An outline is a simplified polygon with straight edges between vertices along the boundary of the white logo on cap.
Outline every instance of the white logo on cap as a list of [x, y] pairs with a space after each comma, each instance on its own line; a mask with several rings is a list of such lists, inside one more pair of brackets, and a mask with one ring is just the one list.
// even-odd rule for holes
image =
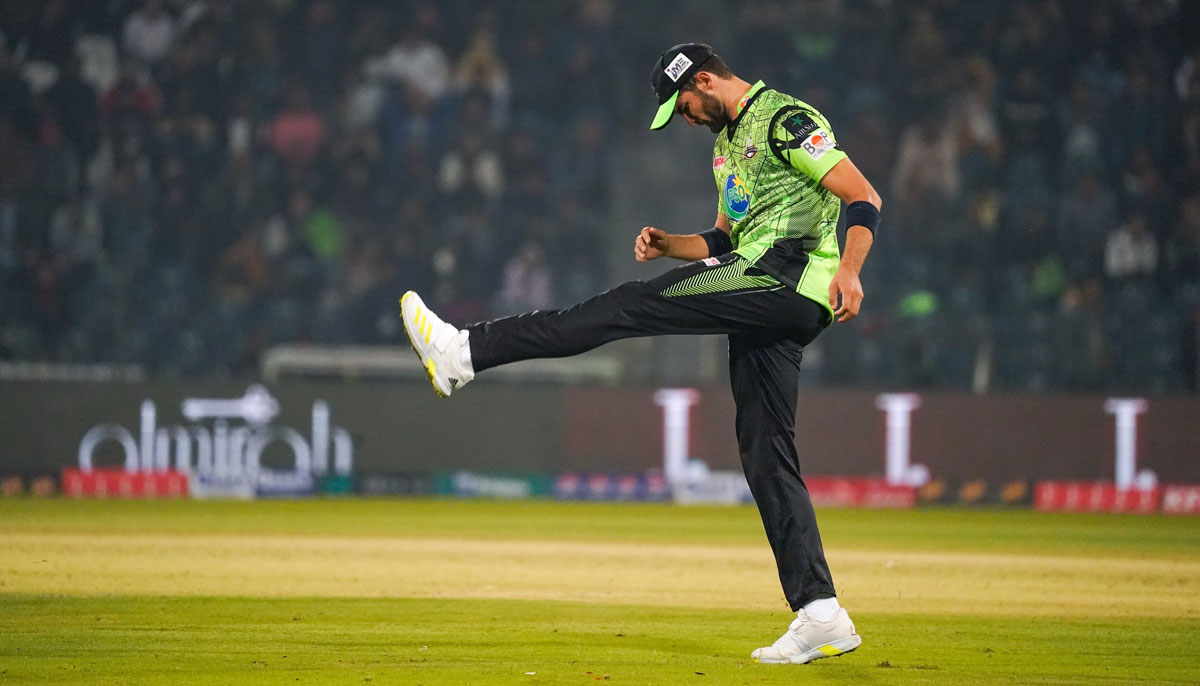
[[664, 70], [666, 74], [673, 82], [677, 82], [683, 73], [693, 64], [692, 60], [682, 53], [680, 53], [674, 59]]

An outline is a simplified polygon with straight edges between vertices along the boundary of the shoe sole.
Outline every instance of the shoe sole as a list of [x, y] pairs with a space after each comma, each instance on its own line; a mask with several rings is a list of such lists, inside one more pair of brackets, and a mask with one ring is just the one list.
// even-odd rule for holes
[[836, 640], [802, 654], [777, 660], [771, 659], [755, 659], [755, 661], [764, 664], [805, 664], [819, 659], [840, 656], [854, 651], [861, 645], [862, 639], [857, 633], [848, 637]]
[[409, 297], [410, 293], [405, 293], [400, 300], [402, 322], [410, 347], [422, 362], [429, 382], [435, 392], [440, 398], [445, 398], [449, 396], [442, 393], [435, 383], [434, 379], [436, 371], [436, 365], [432, 359], [421, 360], [422, 356], [415, 344], [412, 331], [410, 330], [407, 319], [404, 315], [404, 300]]

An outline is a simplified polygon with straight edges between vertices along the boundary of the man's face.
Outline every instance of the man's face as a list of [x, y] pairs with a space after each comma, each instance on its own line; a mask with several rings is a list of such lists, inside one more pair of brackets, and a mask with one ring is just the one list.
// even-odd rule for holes
[[680, 91], [676, 103], [675, 112], [686, 120], [690, 126], [701, 125], [708, 127], [712, 133], [718, 133], [728, 125], [730, 120], [724, 107], [716, 96], [695, 88], [689, 88]]

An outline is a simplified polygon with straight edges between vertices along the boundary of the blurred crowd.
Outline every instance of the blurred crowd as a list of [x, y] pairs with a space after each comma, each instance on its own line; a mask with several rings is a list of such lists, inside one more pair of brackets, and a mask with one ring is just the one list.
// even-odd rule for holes
[[265, 347], [281, 342], [394, 343], [401, 340], [394, 304], [403, 289], [421, 289], [455, 322], [576, 302], [609, 284], [607, 258], [615, 177], [630, 128], [644, 129], [652, 108], [643, 74], [659, 50], [690, 35], [714, 42], [738, 74], [793, 94], [819, 107], [832, 121], [840, 143], [883, 195], [885, 222], [864, 276], [869, 306], [854, 327], [836, 327], [822, 339], [819, 369], [829, 382], [984, 388], [1159, 391], [1196, 390], [1200, 276], [1200, 6], [1191, 0], [978, 0], [748, 0], [733, 5], [703, 0], [683, 12], [668, 2], [625, 7], [613, 0], [540, 2], [265, 0], [8, 0], [0, 12], [0, 359], [136, 362], [163, 376], [252, 374]]
[[[1200, 3], [1185, 0], [956, 2], [949, 0], [826, 3], [761, 0], [743, 5], [734, 69], [780, 85], [827, 112], [842, 146], [884, 196], [884, 225], [864, 276], [866, 311], [852, 331], [833, 329], [823, 345], [827, 377], [850, 383], [985, 389], [1155, 391], [1197, 390], [1197, 323], [1200, 319]], [[763, 44], [785, 46], [786, 58], [760, 48]]]
[[[0, 358], [136, 362], [160, 375], [253, 374], [263, 348], [279, 342], [373, 343], [398, 341], [396, 298], [408, 287], [429, 293], [450, 319], [462, 321], [548, 306], [597, 291], [605, 278], [605, 260], [596, 258], [608, 203], [614, 97], [597, 59], [609, 51], [611, 3], [591, 2], [506, 9], [504, 19], [479, 3], [189, 0], [15, 1], [3, 3], [0, 19], [0, 284]], [[536, 23], [541, 29], [507, 36], [508, 24]]]

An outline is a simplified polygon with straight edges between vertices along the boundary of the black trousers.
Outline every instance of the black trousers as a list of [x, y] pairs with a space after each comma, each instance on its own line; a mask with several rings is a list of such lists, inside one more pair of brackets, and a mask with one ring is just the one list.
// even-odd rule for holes
[[830, 323], [828, 312], [818, 304], [773, 280], [733, 253], [722, 257], [686, 264], [651, 280], [626, 283], [565, 310], [533, 312], [469, 326], [472, 362], [476, 372], [510, 362], [534, 358], [571, 356], [621, 338], [672, 334], [729, 334], [730, 381], [737, 410], [735, 424], [742, 466], [772, 547], [785, 597], [795, 611], [811, 600], [835, 596], [812, 504], [802, 476], [794, 441], [799, 369], [804, 348]]

